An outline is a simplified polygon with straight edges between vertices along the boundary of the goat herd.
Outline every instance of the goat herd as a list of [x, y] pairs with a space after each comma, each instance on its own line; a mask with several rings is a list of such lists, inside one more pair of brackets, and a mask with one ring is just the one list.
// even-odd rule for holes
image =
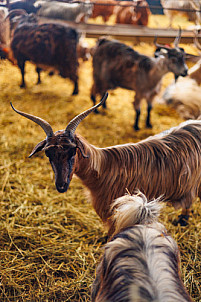
[[[181, 30], [172, 48], [156, 43], [155, 57], [151, 57], [141, 54], [125, 44], [105, 37], [99, 39], [90, 52], [92, 56], [93, 74], [93, 84], [91, 88], [91, 99], [94, 106], [79, 114], [68, 123], [65, 129], [54, 132], [50, 124], [39, 117], [18, 110], [10, 103], [14, 111], [37, 124], [44, 130], [47, 137], [35, 146], [29, 157], [41, 151], [45, 151], [54, 172], [56, 189], [60, 193], [66, 192], [75, 173], [90, 192], [92, 204], [96, 212], [108, 229], [108, 242], [105, 247], [104, 253], [96, 271], [96, 277], [92, 287], [92, 301], [97, 302], [134, 302], [157, 301], [164, 302], [183, 301], [192, 301], [184, 286], [180, 274], [180, 258], [177, 244], [158, 220], [164, 202], [171, 203], [176, 209], [181, 208], [182, 212], [174, 224], [186, 227], [193, 202], [197, 197], [201, 198], [201, 120], [189, 120], [171, 129], [136, 143], [99, 148], [92, 145], [76, 132], [78, 125], [92, 112], [98, 113], [98, 107], [102, 106], [106, 108], [107, 91], [119, 87], [135, 91], [134, 108], [135, 112], [134, 131], [139, 131], [139, 122], [142, 99], [146, 99], [147, 107], [146, 128], [152, 128], [150, 115], [154, 97], [159, 93], [162, 77], [169, 72], [173, 72], [176, 81], [179, 76], [185, 77], [188, 72], [185, 60], [187, 54], [179, 45]], [[58, 73], [61, 77], [70, 79], [74, 84], [73, 95], [79, 94], [78, 79], [79, 33], [72, 27], [49, 23], [39, 23], [35, 15], [14, 8], [0, 23], [1, 55], [19, 67], [22, 78], [21, 87], [25, 88], [25, 62], [30, 61], [35, 64], [39, 84], [41, 81], [40, 74], [43, 69]], [[39, 7], [49, 11], [48, 2]], [[96, 105], [96, 95], [101, 96], [101, 101]]]

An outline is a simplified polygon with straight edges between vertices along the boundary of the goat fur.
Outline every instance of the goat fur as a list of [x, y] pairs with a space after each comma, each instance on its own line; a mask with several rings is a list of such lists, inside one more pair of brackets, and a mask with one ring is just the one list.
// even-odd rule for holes
[[201, 93], [201, 87], [199, 86], [201, 83], [201, 60], [199, 60], [193, 67], [189, 69], [189, 75], [185, 78], [179, 78], [177, 82], [169, 85], [164, 92], [160, 102], [171, 106], [176, 109], [180, 116], [185, 119], [194, 119], [198, 118], [201, 114], [201, 101], [200, 97]]
[[114, 226], [114, 231], [112, 239], [106, 244], [103, 255], [100, 262], [97, 267], [95, 280], [92, 287], [92, 302], [121, 302], [125, 301], [130, 302], [182, 302], [192, 302], [192, 300], [187, 292], [181, 279], [180, 268], [180, 259], [179, 250], [176, 243], [172, 237], [166, 233], [168, 232], [163, 225], [159, 223], [157, 217], [162, 206], [157, 199], [149, 202], [143, 194], [139, 192], [132, 196], [128, 195], [118, 198], [111, 207], [111, 212], [113, 212], [111, 219]]
[[98, 214], [104, 222], [109, 222], [111, 202], [116, 198], [125, 194], [128, 189], [130, 193], [137, 189], [145, 193], [148, 199], [156, 198], [163, 195], [165, 201], [169, 202], [176, 208], [181, 208], [184, 210], [189, 210], [195, 198], [200, 194], [199, 190], [201, 177], [201, 121], [196, 120], [183, 123], [177, 127], [159, 135], [153, 136], [138, 143], [121, 145], [104, 148], [97, 148], [89, 143], [80, 136], [76, 134], [76, 138], [82, 146], [83, 153], [88, 155], [88, 158], [84, 158], [78, 149], [76, 157], [74, 172], [82, 181], [89, 190], [93, 206]]

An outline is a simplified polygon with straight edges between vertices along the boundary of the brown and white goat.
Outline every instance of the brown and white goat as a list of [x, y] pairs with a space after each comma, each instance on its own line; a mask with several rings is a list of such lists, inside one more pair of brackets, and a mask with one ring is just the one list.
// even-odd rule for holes
[[200, 184], [201, 180], [201, 120], [196, 120], [188, 123], [186, 122], [164, 133], [149, 138], [140, 142], [114, 146], [103, 148], [98, 148], [92, 145], [79, 135], [75, 133], [76, 128], [85, 117], [92, 112], [106, 100], [106, 94], [100, 103], [75, 117], [67, 126], [65, 130], [58, 131], [54, 133], [50, 124], [39, 118], [17, 110], [13, 108], [17, 113], [22, 115], [40, 125], [47, 135], [46, 139], [38, 143], [31, 153], [30, 157], [43, 149], [46, 155], [49, 159], [55, 174], [55, 182], [58, 192], [63, 193], [67, 191], [73, 174], [76, 174], [81, 180], [90, 193], [93, 206], [97, 213], [104, 222], [107, 222], [110, 215], [110, 207], [113, 200], [125, 194], [127, 189], [131, 193], [138, 189], [147, 195], [149, 199], [158, 197], [163, 195], [166, 202], [170, 202], [175, 208], [181, 208], [183, 210], [178, 222], [184, 225], [189, 216], [189, 210], [194, 200], [198, 195], [201, 196]]
[[170, 48], [157, 44], [157, 50], [155, 53], [155, 58], [140, 54], [128, 46], [115, 40], [110, 40], [103, 38], [99, 39], [96, 46], [93, 57], [93, 84], [91, 90], [91, 98], [94, 104], [96, 103], [96, 95], [105, 93], [109, 89], [114, 89], [119, 87], [135, 91], [135, 97], [133, 102], [136, 115], [134, 126], [134, 130], [139, 130], [140, 105], [143, 98], [145, 98], [148, 106], [147, 111], [146, 127], [151, 128], [150, 115], [154, 98], [159, 91], [161, 86], [161, 79], [166, 73], [171, 72], [177, 77], [180, 76], [186, 76], [188, 69], [185, 63], [185, 51], [177, 46], [180, 38], [180, 33], [175, 42], [175, 48]]
[[[188, 76], [184, 78], [180, 78], [176, 83], [171, 83], [165, 90], [162, 96], [161, 101], [175, 108], [182, 118], [187, 119], [193, 119], [198, 118], [201, 114], [201, 97], [200, 99], [201, 91], [201, 86], [200, 88], [201, 80], [201, 58], [194, 66], [189, 69]], [[195, 43], [200, 52], [201, 46], [198, 41], [197, 37], [195, 37]]]
[[192, 302], [191, 298], [187, 292], [181, 279], [180, 268], [180, 258], [178, 246], [173, 238], [168, 234], [165, 228], [158, 220], [159, 211], [162, 206], [157, 200], [148, 201], [144, 194], [140, 193], [132, 196], [124, 196], [117, 199], [112, 206], [113, 215], [111, 219], [114, 225], [114, 231], [113, 238], [106, 244], [102, 258], [96, 269], [96, 278], [92, 286], [92, 302], [111, 302], [118, 301], [137, 302], [141, 301], [146, 302], [154, 301], [161, 302]]
[[117, 9], [115, 9], [116, 18], [115, 22], [118, 24], [129, 24], [147, 26], [148, 24], [149, 19], [150, 11], [148, 4], [145, 0], [139, 0], [137, 1], [122, 1], [118, 4], [121, 6], [117, 6]]
[[16, 60], [22, 76], [22, 82], [20, 87], [25, 87], [25, 82], [24, 78], [26, 61], [30, 61], [37, 66], [36, 70], [38, 74], [38, 83], [40, 83], [40, 73], [42, 69], [47, 70], [54, 71], [64, 78], [69, 78], [73, 81], [74, 85], [73, 95], [78, 94], [78, 64], [77, 51], [78, 35], [77, 31], [69, 26], [64, 26], [57, 24], [37, 24], [37, 19], [30, 15], [24, 14], [18, 18], [20, 18], [15, 29], [11, 44], [12, 57]]

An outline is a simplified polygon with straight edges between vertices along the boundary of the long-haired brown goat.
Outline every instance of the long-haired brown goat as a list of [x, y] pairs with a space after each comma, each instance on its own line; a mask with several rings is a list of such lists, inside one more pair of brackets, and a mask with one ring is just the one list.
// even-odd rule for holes
[[67, 126], [65, 130], [61, 130], [54, 133], [50, 124], [40, 118], [24, 113], [13, 108], [17, 113], [22, 115], [40, 125], [48, 136], [43, 141], [39, 142], [30, 155], [30, 157], [43, 149], [46, 155], [49, 159], [55, 174], [55, 182], [57, 190], [62, 193], [67, 191], [73, 174], [77, 175], [90, 192], [93, 206], [98, 214], [104, 222], [108, 221], [108, 217], [110, 217], [110, 206], [113, 200], [125, 194], [127, 189], [132, 193], [136, 188], [144, 193], [149, 198], [156, 198], [163, 195], [165, 201], [171, 202], [174, 207], [184, 209], [178, 223], [184, 224], [189, 215], [189, 210], [195, 198], [201, 195], [199, 190], [201, 178], [201, 121], [197, 120], [182, 124], [165, 133], [151, 137], [138, 143], [133, 143], [102, 148], [98, 148], [92, 145], [79, 135], [75, 131], [80, 122], [106, 100], [107, 96], [106, 94], [100, 103], [75, 117]]
[[135, 95], [133, 104], [136, 115], [134, 123], [134, 129], [139, 131], [139, 124], [140, 110], [142, 99], [145, 99], [147, 103], [147, 110], [146, 127], [151, 129], [150, 113], [152, 109], [153, 100], [160, 90], [162, 77], [169, 72], [172, 72], [176, 78], [179, 76], [186, 76], [188, 68], [185, 63], [185, 54], [184, 50], [178, 47], [178, 45], [181, 35], [180, 31], [178, 37], [175, 39], [174, 48], [166, 47], [155, 42], [157, 48], [155, 52], [155, 58], [138, 53], [129, 46], [114, 40], [109, 40], [105, 38], [99, 39], [94, 49], [93, 60], [93, 84], [91, 90], [91, 98], [94, 104], [96, 103], [96, 95], [105, 93], [107, 90], [119, 87], [135, 91]]
[[138, 194], [131, 196], [127, 195], [117, 199], [112, 206], [113, 214], [111, 218], [114, 225], [114, 231], [113, 238], [105, 245], [104, 253], [96, 271], [96, 278], [92, 287], [92, 302], [138, 302], [174, 302], [193, 302], [186, 290], [180, 276], [180, 260], [179, 251], [176, 243], [171, 236], [168, 235], [164, 226], [157, 219], [161, 205], [157, 200], [153, 200], [148, 203], [147, 198], [142, 193], [138, 192]]

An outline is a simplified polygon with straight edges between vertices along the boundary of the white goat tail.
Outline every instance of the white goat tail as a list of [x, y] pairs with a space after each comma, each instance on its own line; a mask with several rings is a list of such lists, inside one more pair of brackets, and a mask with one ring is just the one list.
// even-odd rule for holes
[[128, 227], [138, 224], [149, 224], [156, 221], [160, 213], [161, 208], [164, 206], [160, 203], [161, 197], [160, 197], [149, 202], [146, 197], [142, 192], [138, 191], [133, 195], [128, 194], [124, 196], [117, 198], [114, 202], [111, 208], [113, 214], [112, 215], [111, 219], [115, 233], [115, 234]]

